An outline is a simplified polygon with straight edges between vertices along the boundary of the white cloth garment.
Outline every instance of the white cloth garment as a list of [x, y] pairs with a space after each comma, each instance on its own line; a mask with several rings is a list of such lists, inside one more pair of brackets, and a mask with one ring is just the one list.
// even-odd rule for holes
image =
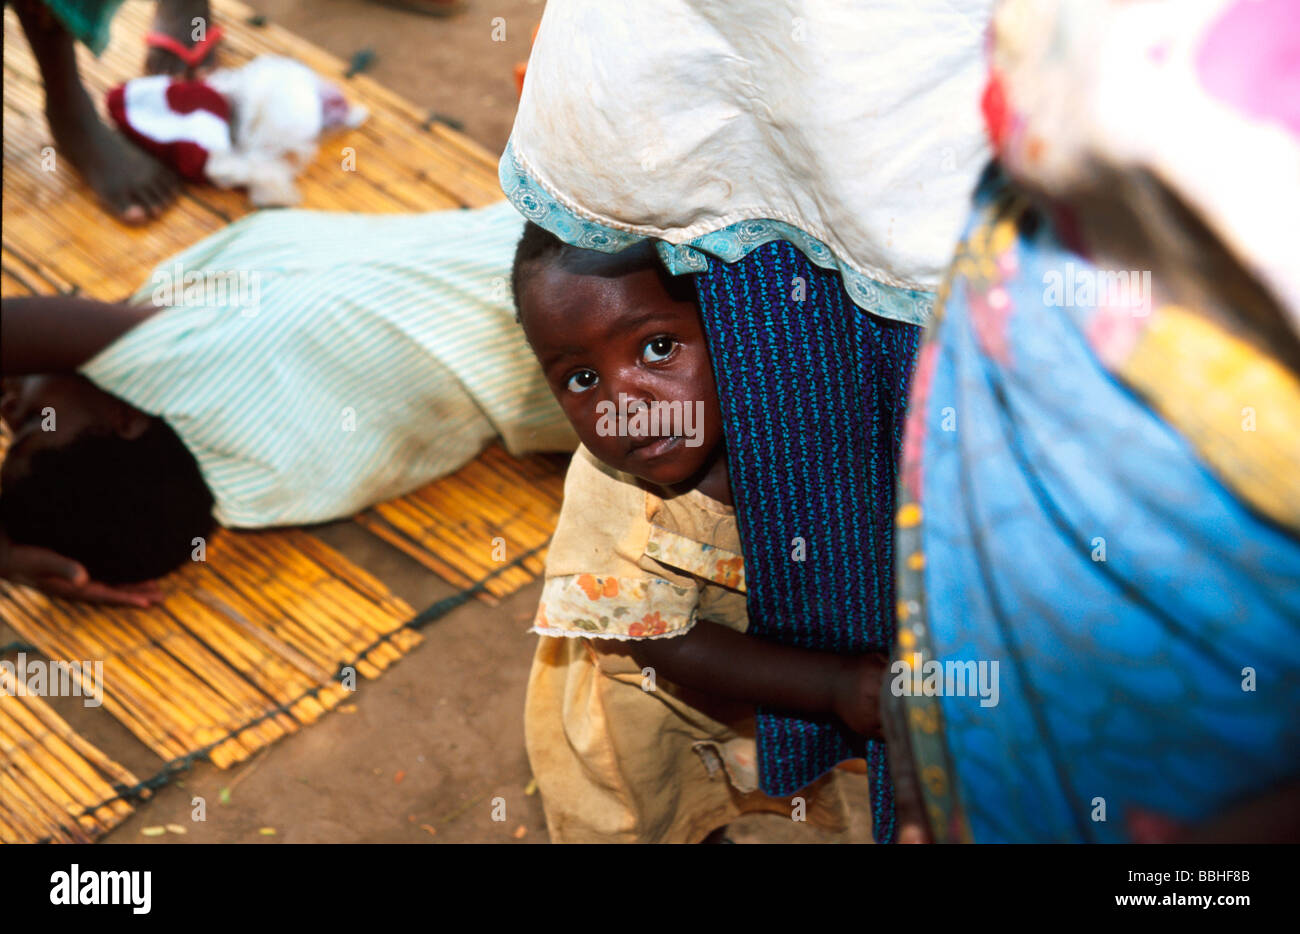
[[539, 28], [507, 156], [532, 182], [577, 218], [631, 234], [683, 244], [742, 221], [764, 219], [790, 224], [827, 246], [839, 264], [884, 286], [934, 291], [953, 250], [977, 175], [989, 157], [978, 103], [985, 77], [983, 45], [992, 0], [665, 0], [619, 3], [596, 0], [550, 0]]

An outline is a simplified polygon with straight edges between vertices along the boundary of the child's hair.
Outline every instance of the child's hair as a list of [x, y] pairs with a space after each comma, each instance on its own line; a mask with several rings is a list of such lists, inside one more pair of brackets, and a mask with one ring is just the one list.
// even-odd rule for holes
[[[535, 267], [547, 261], [560, 258], [570, 251], [581, 253], [586, 249], [568, 244], [552, 233], [531, 221], [526, 221], [523, 232], [517, 245], [512, 267], [511, 286], [516, 312], [516, 322], [521, 320], [521, 300], [523, 285]], [[644, 261], [645, 265], [656, 269], [666, 292], [679, 301], [696, 301], [691, 276], [676, 276], [669, 274], [651, 249], [643, 254], [638, 254], [636, 262]], [[643, 241], [623, 252], [629, 252], [641, 246], [648, 246], [649, 241]]]
[[554, 256], [559, 257], [568, 246], [555, 235], [531, 221], [526, 221], [523, 232], [517, 245], [512, 267], [511, 280], [512, 293], [516, 311], [516, 322], [521, 318], [521, 299], [522, 289], [526, 276], [532, 272], [528, 267]]
[[87, 431], [63, 446], [36, 451], [25, 474], [8, 481], [0, 494], [0, 525], [14, 543], [45, 547], [83, 564], [92, 580], [110, 584], [131, 583], [158, 578], [184, 563], [192, 553], [194, 537], [208, 537], [214, 526], [212, 496], [192, 455], [163, 419], [154, 418], [144, 434], [128, 440], [113, 432]]

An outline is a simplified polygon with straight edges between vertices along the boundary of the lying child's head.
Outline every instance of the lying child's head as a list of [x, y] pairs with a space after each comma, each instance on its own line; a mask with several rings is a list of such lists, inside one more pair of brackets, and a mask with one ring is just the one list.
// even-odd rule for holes
[[15, 543], [45, 547], [82, 564], [92, 579], [107, 584], [131, 583], [160, 577], [190, 559], [194, 537], [207, 537], [213, 528], [211, 495], [191, 454], [164, 420], [143, 414], [78, 376], [35, 376], [12, 381], [4, 400], [4, 417], [15, 433], [0, 472], [0, 527]]
[[622, 471], [666, 487], [687, 483], [709, 467], [722, 449], [721, 416], [711, 364], [691, 281], [667, 274], [648, 240], [615, 255], [571, 247], [530, 221], [516, 251], [512, 282], [521, 324], [551, 388], [584, 445], [599, 459]]

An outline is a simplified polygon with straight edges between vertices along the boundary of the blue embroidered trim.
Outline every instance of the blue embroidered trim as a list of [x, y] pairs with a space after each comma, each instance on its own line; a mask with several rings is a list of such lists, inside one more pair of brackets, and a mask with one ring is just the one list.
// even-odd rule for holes
[[[862, 274], [840, 261], [826, 244], [789, 223], [767, 219], [744, 220], [677, 245], [658, 240], [655, 245], [668, 271], [675, 275], [703, 272], [708, 268], [707, 254], [730, 264], [741, 259], [758, 246], [778, 239], [790, 242], [817, 266], [838, 273], [853, 304], [876, 315], [913, 324], [927, 325], [933, 313], [935, 293], [887, 285]], [[505, 195], [522, 215], [571, 245], [610, 253], [619, 252], [647, 238], [641, 234], [618, 230], [576, 215], [526, 172], [510, 141], [499, 163], [499, 180]]]

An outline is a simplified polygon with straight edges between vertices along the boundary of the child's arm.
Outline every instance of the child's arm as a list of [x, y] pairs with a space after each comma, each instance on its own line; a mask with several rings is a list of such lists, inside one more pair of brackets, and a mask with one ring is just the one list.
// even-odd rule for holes
[[8, 376], [42, 373], [73, 372], [130, 329], [156, 312], [156, 308], [148, 306], [140, 307], [65, 296], [4, 297], [0, 311], [0, 368]]
[[601, 652], [630, 655], [640, 666], [653, 668], [658, 675], [684, 687], [724, 698], [818, 715], [835, 715], [855, 732], [873, 739], [882, 739], [879, 698], [888, 660], [882, 655], [849, 656], [778, 645], [703, 619], [684, 636], [619, 642], [596, 640]]

